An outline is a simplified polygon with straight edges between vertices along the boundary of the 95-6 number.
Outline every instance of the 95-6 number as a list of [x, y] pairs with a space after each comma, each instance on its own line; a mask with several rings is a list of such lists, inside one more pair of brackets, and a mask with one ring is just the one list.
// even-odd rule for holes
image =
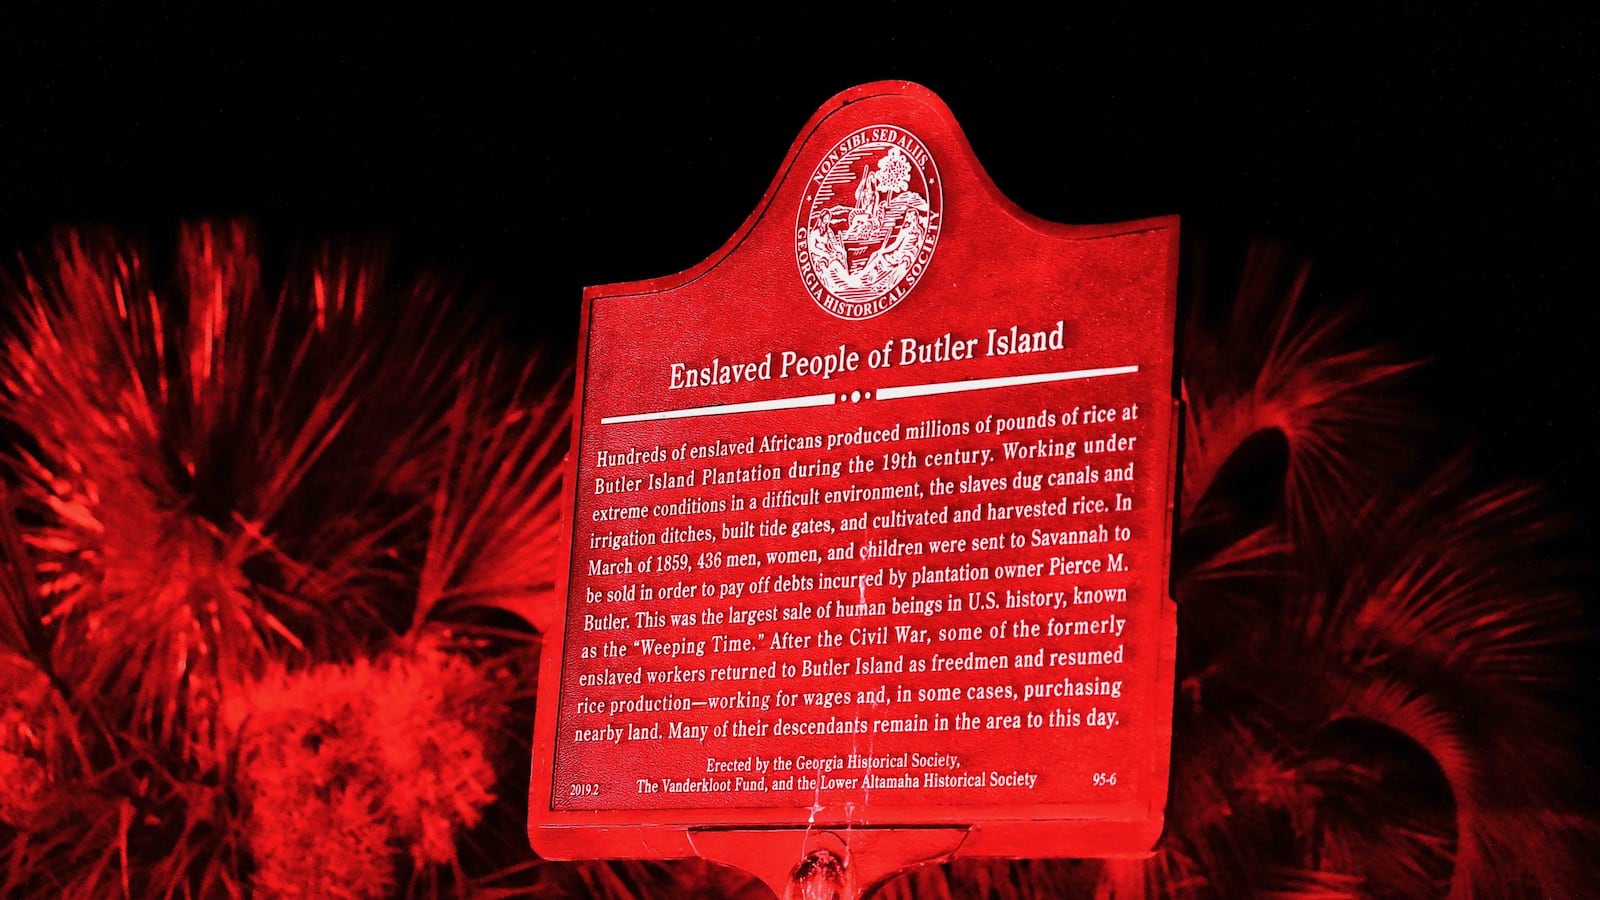
[[1095, 772], [1092, 777], [1092, 782], [1096, 787], [1115, 786], [1117, 783], [1117, 774], [1114, 772]]

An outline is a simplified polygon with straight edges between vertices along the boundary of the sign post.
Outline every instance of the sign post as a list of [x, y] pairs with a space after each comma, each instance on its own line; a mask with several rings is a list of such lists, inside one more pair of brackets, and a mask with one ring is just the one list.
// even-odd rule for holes
[[750, 869], [782, 893], [799, 879], [824, 879], [851, 896], [904, 866], [962, 855], [1107, 857], [1148, 854], [1161, 834], [1169, 771], [1175, 613], [1167, 594], [1177, 438], [1173, 367], [1177, 218], [1088, 227], [1041, 222], [1006, 201], [981, 169], [946, 106], [917, 85], [878, 82], [836, 96], [805, 127], [760, 206], [734, 238], [702, 266], [667, 279], [586, 289], [566, 518], [570, 543], [566, 604], [545, 627], [528, 825], [533, 848], [548, 858], [701, 856]]

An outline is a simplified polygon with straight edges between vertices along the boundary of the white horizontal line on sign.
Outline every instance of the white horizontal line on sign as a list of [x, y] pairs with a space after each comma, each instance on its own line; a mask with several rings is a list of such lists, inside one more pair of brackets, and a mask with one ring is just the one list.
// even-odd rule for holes
[[742, 413], [780, 410], [831, 405], [836, 402], [836, 395], [831, 393], [797, 397], [710, 406], [606, 417], [601, 420], [601, 424], [614, 424]]
[[991, 389], [1070, 380], [1076, 380], [1134, 373], [1139, 371], [1138, 365], [1133, 365], [1014, 376], [1010, 376], [962, 381], [880, 388], [876, 393], [876, 399], [887, 400], [939, 394]]
[[[1137, 373], [1140, 366], [1131, 365], [939, 383], [882, 388], [876, 391], [875, 399], [886, 400], [990, 389]], [[853, 398], [829, 393], [776, 399], [604, 417], [601, 424], [615, 424], [826, 406]], [[870, 392], [854, 396], [868, 398], [873, 396]]]

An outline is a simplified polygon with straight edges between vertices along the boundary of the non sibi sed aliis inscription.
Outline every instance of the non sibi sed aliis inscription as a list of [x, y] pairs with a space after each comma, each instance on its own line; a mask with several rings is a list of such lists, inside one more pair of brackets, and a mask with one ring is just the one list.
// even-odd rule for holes
[[945, 105], [917, 85], [880, 82], [836, 96], [806, 126], [758, 209], [730, 242], [699, 268], [672, 277], [585, 290], [577, 420], [568, 474], [566, 604], [548, 624], [535, 734], [530, 831], [535, 849], [550, 857], [712, 856], [752, 868], [792, 866], [823, 833], [863, 872], [953, 855], [1096, 856], [1148, 853], [1160, 834], [1169, 773], [1174, 613], [1167, 594], [1177, 422], [1173, 372], [1176, 218], [1087, 227], [1041, 222], [1008, 203], [984, 174]]

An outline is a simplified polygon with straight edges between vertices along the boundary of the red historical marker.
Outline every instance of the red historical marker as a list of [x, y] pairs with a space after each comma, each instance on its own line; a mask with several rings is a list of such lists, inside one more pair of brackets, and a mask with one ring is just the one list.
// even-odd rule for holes
[[706, 263], [676, 277], [585, 290], [576, 443], [569, 466], [570, 568], [564, 619], [548, 622], [534, 748], [530, 836], [538, 852], [554, 858], [705, 856], [746, 867], [781, 888], [803, 858], [819, 867], [833, 853], [860, 888], [898, 867], [952, 855], [1103, 856], [1147, 854], [1159, 837], [1168, 785], [1175, 615], [1167, 594], [1177, 422], [1173, 386], [1176, 218], [1077, 228], [1029, 217], [997, 193], [944, 104], [916, 85], [880, 82], [840, 94], [808, 123], [762, 203], [738, 234]]

